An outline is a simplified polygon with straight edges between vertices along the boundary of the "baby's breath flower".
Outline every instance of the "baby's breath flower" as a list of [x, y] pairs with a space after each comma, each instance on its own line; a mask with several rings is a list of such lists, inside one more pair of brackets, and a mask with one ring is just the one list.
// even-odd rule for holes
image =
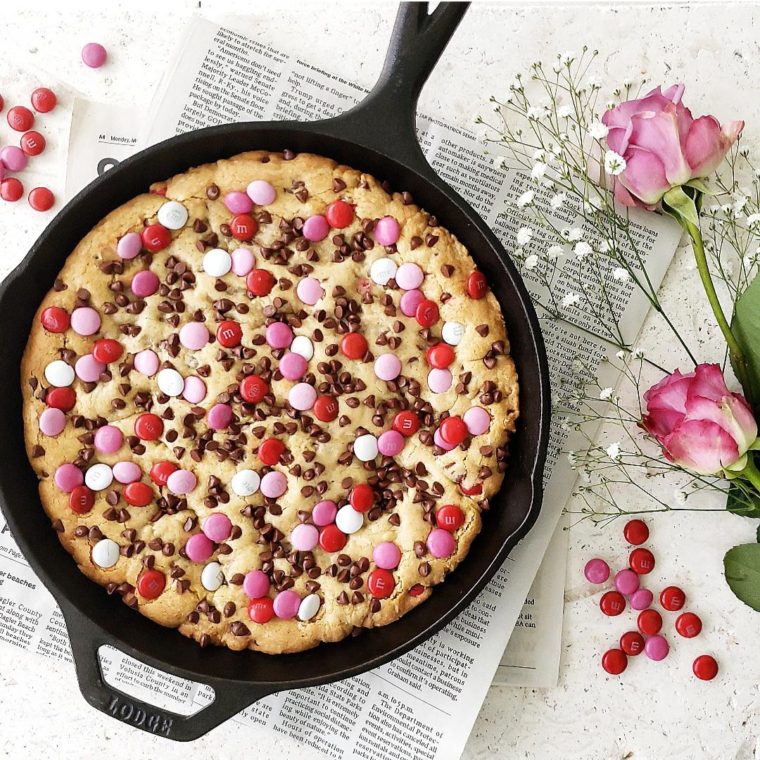
[[523, 246], [527, 245], [531, 240], [533, 236], [534, 232], [532, 228], [526, 227], [521, 227], [517, 234], [517, 241], [518, 245]]
[[556, 111], [558, 118], [565, 119], [569, 118], [573, 115], [574, 111], [572, 107], [568, 105], [557, 107], [557, 111]]
[[563, 205], [567, 198], [566, 193], [556, 193], [550, 200], [550, 204], [551, 208], [557, 210]]
[[546, 151], [542, 148], [535, 151], [533, 155], [533, 160], [536, 162], [545, 162], [546, 158]]
[[583, 260], [587, 256], [592, 253], [593, 249], [587, 242], [583, 241], [578, 241], [574, 247], [574, 252], [578, 260]]
[[506, 158], [503, 156], [495, 156], [493, 160], [494, 166], [498, 169], [504, 169], [506, 165]]
[[537, 254], [531, 254], [525, 259], [524, 264], [524, 268], [530, 271], [536, 268], [539, 260]]
[[589, 134], [592, 138], [597, 140], [601, 140], [607, 137], [609, 131], [607, 127], [603, 123], [599, 121], [595, 121], [590, 125], [588, 130]]
[[621, 447], [619, 442], [613, 442], [606, 450], [607, 455], [614, 461], [618, 461], [621, 456]]
[[610, 252], [612, 250], [612, 246], [610, 242], [606, 240], [604, 240], [598, 245], [598, 249], [600, 252], [605, 254]]
[[756, 226], [760, 220], [760, 213], [755, 213], [748, 216], [746, 220], [747, 226], [752, 227]]
[[605, 401], [611, 399], [614, 391], [612, 387], [607, 387], [602, 389], [599, 395], [600, 400], [604, 400]]
[[554, 244], [549, 247], [547, 251], [547, 255], [551, 258], [558, 258], [564, 254], [564, 250], [562, 246], [557, 244]]
[[572, 242], [579, 241], [582, 236], [582, 229], [575, 227], [568, 230], [567, 239]]
[[561, 54], [560, 59], [564, 65], [569, 66], [575, 59], [575, 53], [572, 51], [566, 51], [565, 53]]
[[530, 205], [533, 203], [535, 195], [534, 191], [530, 190], [524, 193], [518, 198], [516, 202], [518, 207], [522, 208]]
[[547, 168], [546, 163], [536, 163], [533, 167], [531, 173], [531, 177], [535, 180], [539, 180], [543, 178], [546, 172]]
[[624, 282], [628, 281], [630, 278], [629, 272], [625, 269], [621, 267], [618, 267], [613, 270], [612, 274], [613, 278], [617, 281]]
[[580, 295], [573, 292], [568, 292], [563, 298], [561, 303], [563, 307], [567, 308], [576, 305], [580, 300]]
[[605, 172], [614, 176], [620, 175], [626, 169], [626, 162], [624, 158], [612, 150], [608, 150], [605, 154], [604, 163]]

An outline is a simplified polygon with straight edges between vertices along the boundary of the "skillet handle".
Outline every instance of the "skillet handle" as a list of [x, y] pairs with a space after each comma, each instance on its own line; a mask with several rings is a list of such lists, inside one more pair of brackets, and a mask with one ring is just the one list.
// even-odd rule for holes
[[363, 101], [331, 121], [339, 124], [343, 135], [364, 146], [385, 154], [390, 149], [396, 159], [426, 176], [436, 176], [426, 160], [417, 140], [416, 129], [416, 105], [421, 90], [469, 6], [469, 2], [443, 2], [429, 15], [427, 2], [401, 2], [399, 8], [382, 71], [375, 85]]
[[114, 642], [104, 632], [78, 613], [72, 611], [64, 613], [69, 633], [77, 677], [81, 693], [89, 704], [102, 712], [131, 726], [152, 734], [177, 741], [191, 741], [199, 738], [253, 703], [276, 690], [250, 685], [240, 685], [225, 680], [223, 685], [209, 681], [203, 682], [215, 689], [214, 701], [192, 715], [181, 715], [168, 711], [126, 694], [105, 681], [100, 665], [98, 650], [103, 645], [115, 646]]

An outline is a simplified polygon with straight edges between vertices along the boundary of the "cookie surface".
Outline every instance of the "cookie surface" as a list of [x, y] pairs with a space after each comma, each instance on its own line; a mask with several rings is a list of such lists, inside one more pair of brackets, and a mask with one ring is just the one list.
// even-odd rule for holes
[[22, 363], [25, 435], [29, 459], [39, 478], [41, 501], [62, 543], [84, 573], [143, 614], [200, 642], [273, 653], [294, 652], [348, 636], [354, 629], [388, 624], [421, 602], [465, 556], [481, 526], [481, 513], [501, 485], [507, 465], [507, 444], [518, 418], [518, 384], [501, 309], [463, 245], [405, 193], [389, 194], [375, 178], [316, 155], [256, 151], [199, 167], [158, 185], [109, 214], [77, 245], [38, 311]]

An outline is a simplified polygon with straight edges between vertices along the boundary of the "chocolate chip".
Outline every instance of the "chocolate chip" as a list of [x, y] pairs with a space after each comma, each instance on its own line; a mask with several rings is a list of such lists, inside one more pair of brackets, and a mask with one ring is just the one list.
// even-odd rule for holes
[[206, 195], [208, 199], [213, 200], [218, 199], [220, 195], [220, 191], [219, 187], [215, 184], [210, 184], [206, 189]]

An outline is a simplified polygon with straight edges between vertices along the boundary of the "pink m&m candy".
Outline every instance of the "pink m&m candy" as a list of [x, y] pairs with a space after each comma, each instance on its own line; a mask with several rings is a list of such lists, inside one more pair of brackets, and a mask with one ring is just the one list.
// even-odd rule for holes
[[140, 480], [142, 473], [141, 469], [136, 463], [128, 461], [122, 461], [115, 464], [112, 469], [113, 475], [116, 481], [122, 484], [128, 484]]
[[63, 411], [57, 408], [47, 408], [40, 414], [39, 425], [40, 431], [47, 436], [54, 437], [60, 434], [63, 430], [66, 424], [66, 417]]
[[231, 253], [232, 265], [232, 272], [236, 275], [241, 276], [245, 276], [254, 268], [254, 255], [248, 248], [237, 248]]
[[298, 298], [304, 303], [308, 305], [314, 305], [323, 297], [324, 291], [318, 280], [313, 277], [305, 277], [299, 281], [296, 290]]
[[469, 433], [474, 436], [483, 434], [489, 430], [491, 421], [490, 416], [486, 410], [478, 406], [474, 406], [467, 410], [463, 416], [463, 420], [467, 427]]
[[290, 352], [284, 355], [280, 361], [278, 368], [283, 377], [288, 380], [300, 380], [306, 372], [308, 367], [308, 363], [304, 357], [296, 353]]
[[374, 235], [375, 239], [380, 245], [387, 246], [394, 245], [398, 240], [400, 233], [400, 226], [397, 220], [391, 216], [386, 216], [378, 220], [374, 228]]
[[401, 371], [401, 361], [395, 354], [389, 353], [385, 353], [376, 358], [374, 364], [374, 372], [379, 379], [386, 381], [391, 381], [397, 378]]
[[21, 148], [14, 146], [5, 146], [0, 151], [0, 161], [7, 170], [13, 172], [20, 172], [27, 166], [28, 158]]
[[393, 542], [384, 542], [379, 544], [374, 548], [372, 557], [377, 567], [388, 570], [392, 570], [398, 567], [401, 559], [401, 553], [398, 547]]
[[325, 239], [329, 235], [330, 227], [326, 218], [322, 215], [314, 215], [305, 220], [302, 231], [304, 238], [313, 242], [317, 242]]
[[431, 391], [435, 393], [444, 393], [448, 391], [452, 385], [453, 379], [451, 372], [447, 369], [432, 368], [428, 374], [428, 385]]
[[205, 519], [202, 524], [202, 532], [212, 541], [218, 543], [225, 541], [230, 535], [232, 531], [232, 524], [228, 516], [222, 513], [216, 512]]
[[429, 550], [433, 557], [440, 558], [445, 558], [451, 556], [456, 548], [456, 540], [450, 532], [440, 528], [434, 528], [429, 534], [426, 542]]
[[306, 383], [299, 383], [289, 390], [288, 397], [288, 401], [293, 408], [299, 411], [305, 411], [309, 410], [313, 407], [317, 397], [317, 393], [313, 386]]
[[96, 382], [107, 367], [96, 360], [91, 354], [87, 354], [78, 358], [75, 364], [75, 371], [77, 376], [84, 382]]
[[142, 237], [136, 232], [129, 232], [119, 239], [116, 250], [118, 256], [123, 259], [128, 260], [134, 259], [140, 252], [142, 248]]
[[588, 561], [584, 569], [584, 575], [589, 582], [596, 584], [602, 584], [608, 580], [610, 573], [610, 569], [607, 563], [603, 559], [595, 558]]
[[263, 476], [260, 483], [260, 488], [261, 492], [265, 497], [272, 498], [277, 498], [285, 493], [287, 489], [287, 480], [283, 473], [276, 471], [271, 471]]
[[266, 340], [269, 346], [275, 349], [280, 349], [289, 347], [293, 340], [293, 333], [291, 328], [286, 324], [282, 322], [274, 322], [266, 327]]
[[257, 205], [267, 205], [273, 203], [276, 197], [276, 192], [274, 187], [268, 182], [264, 180], [253, 180], [247, 187], [247, 193], [251, 200]]
[[232, 191], [224, 196], [223, 202], [227, 209], [233, 214], [247, 214], [253, 209], [253, 201], [247, 194], [239, 191]]
[[405, 443], [405, 439], [403, 435], [395, 430], [389, 430], [381, 434], [377, 440], [377, 445], [379, 453], [385, 456], [395, 456], [403, 450]]
[[179, 338], [182, 345], [191, 350], [199, 350], [206, 346], [209, 340], [209, 332], [205, 325], [201, 322], [194, 321], [185, 324], [179, 331]]
[[185, 544], [185, 552], [188, 558], [193, 562], [199, 563], [204, 562], [212, 556], [214, 549], [213, 542], [203, 533], [192, 535]]
[[617, 590], [621, 593], [627, 596], [632, 594], [638, 589], [640, 584], [639, 577], [636, 573], [629, 569], [625, 569], [620, 571], [615, 575], [614, 584]]
[[434, 433], [434, 444], [445, 451], [450, 451], [457, 447], [455, 444], [448, 443], [442, 436], [438, 427]]
[[418, 288], [424, 280], [424, 274], [422, 270], [416, 263], [407, 262], [400, 265], [395, 276], [395, 281], [399, 287], [406, 291], [410, 291]]
[[82, 336], [89, 336], [94, 334], [100, 329], [101, 323], [101, 319], [99, 313], [94, 309], [90, 307], [78, 307], [71, 312], [71, 328], [78, 334]]
[[169, 490], [176, 495], [184, 495], [194, 490], [197, 485], [197, 479], [194, 473], [188, 470], [182, 469], [177, 469], [168, 476], [166, 484]]
[[270, 586], [270, 581], [267, 575], [260, 570], [254, 570], [247, 573], [244, 578], [243, 585], [243, 592], [250, 598], [259, 598], [266, 595]]
[[291, 619], [297, 614], [301, 600], [299, 594], [292, 590], [288, 589], [277, 594], [273, 603], [273, 607], [276, 617], [283, 619]]
[[337, 511], [337, 506], [335, 502], [330, 500], [324, 500], [317, 503], [312, 510], [311, 516], [315, 525], [322, 527], [334, 522]]
[[94, 438], [94, 446], [97, 451], [106, 454], [113, 454], [121, 448], [123, 441], [123, 435], [119, 428], [112, 425], [106, 425], [97, 429]]
[[207, 417], [207, 423], [210, 428], [214, 430], [222, 430], [228, 427], [232, 420], [233, 414], [231, 407], [227, 404], [217, 403], [209, 411]]
[[653, 601], [653, 594], [649, 589], [639, 588], [631, 594], [629, 601], [632, 608], [636, 610], [643, 610], [649, 608]]
[[662, 636], [660, 634], [649, 636], [646, 641], [644, 650], [646, 655], [651, 659], [657, 661], [663, 660], [669, 654], [669, 646], [667, 640]]
[[146, 349], [136, 353], [134, 360], [134, 366], [137, 371], [149, 377], [153, 376], [158, 370], [160, 362], [156, 353], [150, 349]]
[[298, 551], [310, 551], [317, 546], [319, 538], [319, 531], [314, 525], [302, 524], [297, 524], [291, 533], [291, 544], [294, 549]]
[[158, 291], [160, 283], [158, 276], [153, 272], [149, 270], [143, 270], [136, 273], [132, 279], [130, 287], [134, 295], [140, 298], [145, 298], [152, 295]]
[[66, 463], [59, 466], [56, 470], [54, 476], [54, 481], [57, 487], [65, 493], [69, 493], [79, 486], [83, 484], [84, 480], [84, 476], [80, 469], [71, 463]]
[[89, 68], [99, 68], [106, 62], [107, 56], [107, 52], [103, 45], [96, 43], [88, 43], [82, 48], [81, 55], [82, 60]]
[[197, 404], [203, 401], [207, 392], [206, 384], [198, 376], [190, 376], [184, 379], [184, 387], [182, 393], [184, 399], [193, 404]]
[[411, 317], [415, 316], [417, 308], [421, 302], [425, 300], [423, 293], [419, 290], [415, 289], [406, 291], [401, 297], [399, 304], [402, 312], [406, 316]]

